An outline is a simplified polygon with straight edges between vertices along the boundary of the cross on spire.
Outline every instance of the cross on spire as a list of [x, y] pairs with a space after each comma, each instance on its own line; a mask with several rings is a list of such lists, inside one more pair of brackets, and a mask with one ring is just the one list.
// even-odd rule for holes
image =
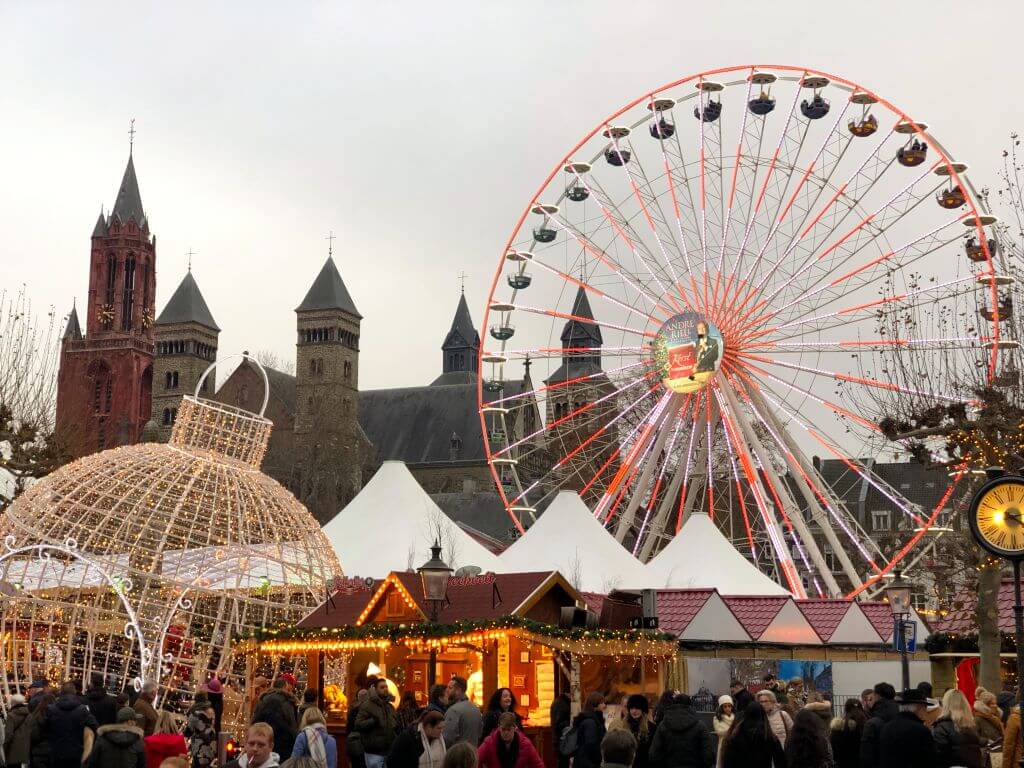
[[191, 272], [192, 258], [196, 253], [190, 248], [186, 255], [188, 258], [188, 271]]
[[468, 276], [463, 270], [458, 276], [460, 280], [461, 286], [461, 293], [464, 294], [465, 290], [465, 280]]
[[134, 128], [135, 118], [131, 118], [130, 123], [129, 138], [130, 136], [130, 155], [132, 154], [134, 141], [134, 137], [136, 132]]
[[329, 241], [329, 257], [333, 257], [333, 240], [337, 238], [333, 235], [333, 231], [329, 231], [329, 235], [325, 239]]

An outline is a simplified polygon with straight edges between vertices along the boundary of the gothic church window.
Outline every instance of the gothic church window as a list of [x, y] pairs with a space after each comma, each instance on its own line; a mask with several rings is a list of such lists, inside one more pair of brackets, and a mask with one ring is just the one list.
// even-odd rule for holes
[[127, 331], [132, 329], [133, 321], [136, 260], [134, 256], [129, 256], [126, 260], [125, 265], [123, 283], [121, 322], [121, 329]]
[[352, 374], [352, 363], [349, 361], [345, 361], [343, 365], [343, 373], [345, 381], [351, 380]]
[[171, 424], [171, 412], [169, 408], [165, 408], [163, 412], [163, 416], [162, 423], [166, 426]]

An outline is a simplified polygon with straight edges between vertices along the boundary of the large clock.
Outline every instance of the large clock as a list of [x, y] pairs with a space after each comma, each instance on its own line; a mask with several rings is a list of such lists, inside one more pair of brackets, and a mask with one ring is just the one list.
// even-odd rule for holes
[[1011, 559], [1024, 559], [1024, 477], [1007, 475], [987, 482], [975, 495], [969, 511], [969, 518], [972, 531], [981, 546], [996, 556]]

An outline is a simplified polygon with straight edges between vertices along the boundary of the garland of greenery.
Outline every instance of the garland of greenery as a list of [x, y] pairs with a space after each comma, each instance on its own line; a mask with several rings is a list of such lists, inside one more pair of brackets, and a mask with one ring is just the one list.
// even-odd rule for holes
[[293, 626], [258, 630], [253, 636], [256, 641], [275, 640], [318, 641], [339, 640], [399, 641], [409, 639], [429, 640], [481, 632], [519, 629], [538, 635], [561, 639], [592, 642], [612, 641], [629, 642], [675, 642], [675, 636], [666, 633], [638, 630], [589, 629], [561, 627], [518, 616], [506, 616], [487, 620], [462, 620], [450, 623], [423, 622], [407, 624], [384, 624], [344, 625], [339, 627], [301, 628]]
[[[977, 633], [963, 634], [956, 633], [938, 632], [929, 636], [925, 644], [928, 653], [942, 653], [951, 652], [974, 653], [979, 652], [978, 637]], [[1015, 639], [1013, 633], [1002, 633], [1001, 652], [1006, 653], [1012, 653], [1016, 651]]]

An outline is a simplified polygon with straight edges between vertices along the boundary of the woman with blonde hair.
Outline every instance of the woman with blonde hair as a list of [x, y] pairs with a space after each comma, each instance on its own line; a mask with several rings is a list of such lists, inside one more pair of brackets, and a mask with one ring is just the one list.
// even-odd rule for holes
[[769, 689], [764, 689], [756, 693], [756, 700], [765, 711], [770, 728], [775, 737], [784, 749], [793, 724], [791, 715], [779, 706], [775, 693]]
[[[983, 689], [977, 697], [974, 706], [974, 712], [977, 729], [983, 748], [989, 749], [993, 746], [1002, 742], [1004, 735], [1004, 729], [996, 695], [989, 691]], [[1001, 758], [1001, 753], [990, 753], [993, 765], [997, 762], [996, 754]]]
[[966, 768], [983, 768], [983, 758], [980, 740], [974, 716], [965, 695], [957, 689], [951, 689], [943, 696], [941, 713], [933, 728], [933, 736], [935, 741], [939, 768], [958, 766]]
[[337, 746], [335, 738], [327, 732], [326, 720], [322, 711], [313, 705], [304, 709], [299, 725], [299, 731], [290, 757], [294, 759], [307, 756], [311, 758], [322, 768], [337, 768]]

